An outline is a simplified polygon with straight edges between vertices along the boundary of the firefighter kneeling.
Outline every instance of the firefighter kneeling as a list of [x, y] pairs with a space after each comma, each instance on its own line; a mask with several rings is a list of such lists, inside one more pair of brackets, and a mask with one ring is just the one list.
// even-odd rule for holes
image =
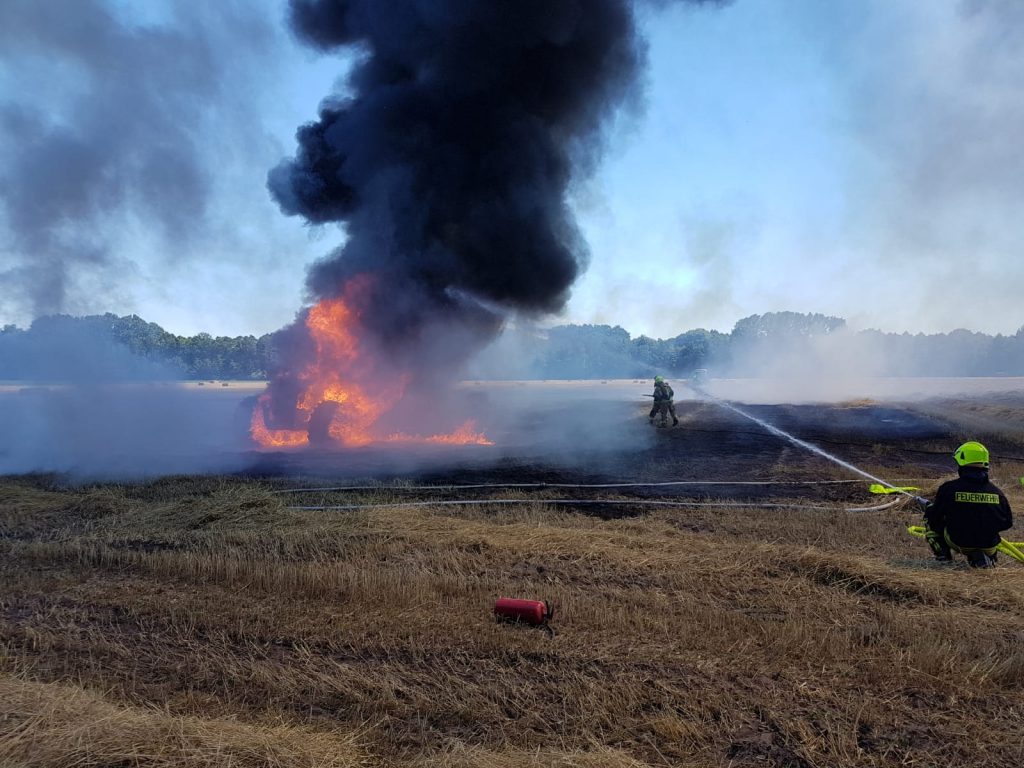
[[945, 483], [939, 487], [934, 500], [925, 507], [926, 532], [925, 537], [938, 561], [952, 561], [952, 551], [958, 551], [965, 556], [972, 567], [994, 567], [996, 559], [996, 548], [1000, 541], [1000, 532], [1012, 527], [1012, 511], [1004, 493], [988, 480], [989, 452], [981, 443], [971, 441], [960, 446], [953, 455], [958, 467], [959, 478]]

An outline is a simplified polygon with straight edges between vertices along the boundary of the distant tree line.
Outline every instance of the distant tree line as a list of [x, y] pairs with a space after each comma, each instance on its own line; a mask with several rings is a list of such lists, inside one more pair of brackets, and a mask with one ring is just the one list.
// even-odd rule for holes
[[[713, 376], [812, 375], [823, 367], [859, 375], [932, 376], [1024, 376], [1024, 327], [1014, 334], [993, 336], [961, 329], [943, 334], [884, 333], [876, 330], [849, 332], [843, 319], [819, 314], [776, 312], [742, 318], [729, 333], [696, 328], [669, 339], [634, 337], [617, 325], [562, 325], [543, 330], [510, 330], [498, 343], [501, 366], [482, 369], [495, 378], [579, 379], [640, 377], [658, 373], [686, 377], [695, 369], [708, 368]], [[88, 317], [48, 316], [36, 320], [27, 330], [8, 325], [0, 329], [0, 380], [76, 380], [95, 372], [126, 378], [263, 379], [276, 367], [278, 335], [215, 337], [205, 333], [180, 337], [134, 315], [123, 317], [109, 314]]]
[[171, 334], [155, 323], [145, 321], [135, 315], [120, 317], [110, 313], [96, 316], [76, 317], [61, 315], [40, 317], [25, 331], [9, 324], [0, 330], [0, 380], [37, 379], [78, 379], [82, 374], [88, 376], [94, 363], [99, 369], [122, 378], [155, 378], [174, 376], [186, 379], [264, 379], [274, 360], [273, 333], [260, 336], [214, 337], [204, 332], [191, 337]]

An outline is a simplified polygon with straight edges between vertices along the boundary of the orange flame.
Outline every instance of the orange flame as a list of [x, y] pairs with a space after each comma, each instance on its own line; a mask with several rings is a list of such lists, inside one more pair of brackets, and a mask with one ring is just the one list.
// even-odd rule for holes
[[264, 412], [269, 400], [269, 395], [265, 393], [258, 398], [251, 418], [250, 433], [254, 441], [264, 448], [293, 448], [308, 445], [308, 434], [307, 430], [281, 429], [269, 429], [266, 425]]
[[354, 447], [380, 441], [389, 442], [493, 445], [483, 433], [476, 432], [474, 422], [468, 421], [451, 433], [422, 437], [398, 433], [379, 438], [373, 430], [377, 420], [402, 398], [409, 376], [387, 376], [382, 383], [375, 382], [372, 388], [360, 383], [373, 377], [374, 362], [367, 358], [359, 343], [360, 315], [357, 309], [359, 296], [370, 287], [371, 277], [358, 276], [347, 283], [342, 297], [323, 300], [309, 310], [305, 322], [315, 346], [315, 358], [296, 377], [301, 393], [295, 405], [298, 429], [272, 429], [267, 426], [266, 413], [271, 397], [269, 391], [259, 396], [251, 417], [250, 434], [257, 444], [266, 448], [295, 448], [310, 445], [309, 428], [315, 412], [325, 403], [335, 404], [325, 430], [329, 438], [341, 446]]
[[484, 433], [475, 431], [476, 426], [474, 420], [468, 420], [451, 433], [434, 435], [423, 437], [399, 433], [393, 433], [386, 438], [386, 442], [401, 442], [461, 445], [473, 444], [478, 445], [495, 445], [493, 441], [489, 440]]

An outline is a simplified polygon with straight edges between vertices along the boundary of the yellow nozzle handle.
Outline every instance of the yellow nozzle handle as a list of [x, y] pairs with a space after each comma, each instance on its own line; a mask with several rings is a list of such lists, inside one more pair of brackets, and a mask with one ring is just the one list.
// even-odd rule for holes
[[919, 491], [920, 489], [916, 487], [891, 487], [878, 484], [871, 484], [869, 487], [869, 492], [873, 494], [890, 494], [894, 493]]

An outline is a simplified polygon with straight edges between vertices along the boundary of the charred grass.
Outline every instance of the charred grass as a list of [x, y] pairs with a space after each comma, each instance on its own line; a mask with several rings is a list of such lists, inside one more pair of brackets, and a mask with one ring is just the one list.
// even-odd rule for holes
[[[637, 509], [631, 517], [604, 519], [544, 502], [554, 491], [517, 492], [525, 506], [296, 510], [267, 483], [223, 478], [170, 478], [152, 484], [60, 489], [48, 477], [0, 481], [0, 766], [498, 766], [840, 766], [1014, 764], [1024, 755], [1024, 567], [1011, 563], [989, 572], [931, 566], [922, 544], [902, 531], [917, 516], [905, 508], [863, 513], [750, 508]], [[499, 595], [553, 600], [555, 634], [493, 622], [490, 609]], [[385, 489], [344, 494], [347, 503], [428, 499]]]

